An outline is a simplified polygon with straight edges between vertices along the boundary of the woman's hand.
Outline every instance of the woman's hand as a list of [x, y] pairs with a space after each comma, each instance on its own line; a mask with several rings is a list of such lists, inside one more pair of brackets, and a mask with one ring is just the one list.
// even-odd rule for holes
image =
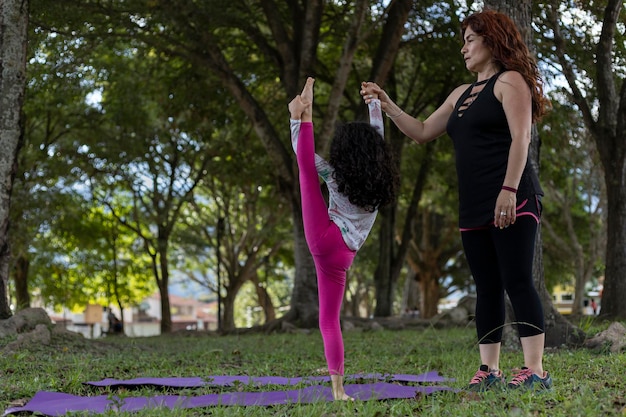
[[377, 84], [373, 82], [362, 82], [361, 87], [360, 93], [364, 100], [366, 104], [369, 104], [372, 99], [379, 99], [381, 102], [381, 109], [393, 118], [393, 115], [398, 115], [402, 113], [401, 109], [392, 101], [384, 90]]
[[387, 100], [389, 99], [385, 92], [376, 83], [372, 82], [362, 82], [361, 89], [360, 93], [367, 104], [373, 99], [379, 99], [383, 102], [383, 95]]
[[516, 222], [516, 193], [502, 189], [496, 201], [496, 206], [494, 212], [494, 225], [502, 229]]

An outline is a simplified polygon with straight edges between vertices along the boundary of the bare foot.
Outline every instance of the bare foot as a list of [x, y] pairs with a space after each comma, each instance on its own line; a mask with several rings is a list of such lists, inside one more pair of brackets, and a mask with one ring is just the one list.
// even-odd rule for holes
[[355, 401], [355, 399], [354, 398], [349, 396], [344, 392], [343, 395], [337, 396], [334, 395], [336, 394], [333, 394], [335, 402], [336, 401]]
[[313, 101], [313, 88], [315, 81], [315, 79], [311, 77], [308, 77], [301, 93], [301, 97], [304, 103], [312, 103]]
[[306, 81], [305, 85], [300, 95], [295, 99], [299, 101], [299, 104], [304, 105], [303, 109], [302, 107], [301, 118], [302, 122], [312, 122], [312, 105], [314, 96], [313, 93], [313, 87], [315, 79], [309, 76]]
[[333, 397], [335, 401], [354, 401], [354, 399], [346, 394], [344, 389], [343, 382], [343, 375], [331, 375], [331, 380]]

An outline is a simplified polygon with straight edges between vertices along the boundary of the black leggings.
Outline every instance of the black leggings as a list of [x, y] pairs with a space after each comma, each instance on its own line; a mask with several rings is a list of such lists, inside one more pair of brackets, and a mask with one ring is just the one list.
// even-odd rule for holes
[[544, 332], [544, 318], [542, 304], [534, 286], [532, 273], [535, 239], [537, 228], [537, 221], [532, 216], [521, 216], [516, 219], [516, 223], [502, 230], [493, 226], [486, 229], [462, 231], [461, 235], [466, 257], [476, 285], [477, 296], [476, 321], [478, 340], [481, 344], [497, 343], [501, 341], [505, 316], [504, 290], [509, 295], [514, 311], [519, 337], [535, 336]]

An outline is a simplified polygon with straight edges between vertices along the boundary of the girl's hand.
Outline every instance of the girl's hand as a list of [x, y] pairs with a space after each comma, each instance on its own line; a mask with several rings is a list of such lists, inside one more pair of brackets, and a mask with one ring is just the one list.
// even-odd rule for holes
[[365, 102], [365, 103], [369, 104], [372, 99], [380, 99], [383, 103], [383, 97], [388, 101], [388, 97], [386, 94], [376, 83], [372, 82], [362, 82], [360, 94], [361, 94]]

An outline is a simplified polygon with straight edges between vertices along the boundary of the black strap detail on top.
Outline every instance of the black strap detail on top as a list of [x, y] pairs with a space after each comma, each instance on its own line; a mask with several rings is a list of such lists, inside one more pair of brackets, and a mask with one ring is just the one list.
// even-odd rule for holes
[[487, 83], [493, 77], [491, 77], [484, 80], [477, 82], [473, 83], [472, 86], [473, 87], [475, 87], [483, 85]]
[[474, 91], [475, 88], [480, 87], [486, 84], [493, 78], [501, 73], [497, 73], [493, 75], [493, 76], [481, 81], [475, 82], [471, 84], [470, 89], [472, 92], [465, 98], [463, 102], [459, 107], [457, 113], [457, 117], [462, 117], [464, 113], [471, 105], [475, 101], [477, 97], [482, 91], [485, 88], [482, 88], [478, 91]]

